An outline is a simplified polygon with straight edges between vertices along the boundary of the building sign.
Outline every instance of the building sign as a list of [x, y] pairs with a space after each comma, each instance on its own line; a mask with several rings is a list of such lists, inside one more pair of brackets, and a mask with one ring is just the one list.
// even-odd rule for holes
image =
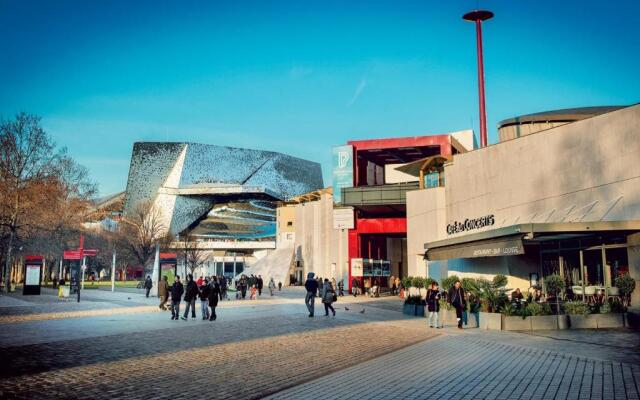
[[428, 261], [464, 258], [491, 257], [498, 256], [507, 256], [520, 255], [526, 253], [520, 236], [514, 238], [510, 238], [493, 240], [489, 240], [445, 246], [436, 248], [428, 249], [426, 253], [426, 257]]
[[452, 223], [447, 225], [447, 234], [451, 235], [452, 234], [478, 229], [488, 226], [494, 225], [495, 221], [495, 218], [493, 214], [482, 217], [473, 219], [466, 219], [463, 221], [455, 221]]
[[363, 275], [363, 259], [359, 258], [355, 258], [351, 259], [351, 276], [356, 277], [362, 277]]
[[352, 207], [345, 208], [337, 208], [333, 209], [333, 229], [354, 229], [354, 211]]
[[353, 187], [353, 147], [350, 145], [346, 145], [332, 148], [332, 162], [333, 170], [332, 174], [333, 190], [334, 203], [341, 203], [341, 189], [345, 187]]

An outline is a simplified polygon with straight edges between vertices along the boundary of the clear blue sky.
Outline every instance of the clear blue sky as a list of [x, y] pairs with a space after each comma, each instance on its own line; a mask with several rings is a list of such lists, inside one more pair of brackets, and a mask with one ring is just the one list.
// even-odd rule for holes
[[473, 24], [460, 20], [463, 13], [477, 7], [490, 9], [497, 15], [484, 26], [487, 103], [490, 143], [497, 142], [496, 122], [515, 115], [576, 106], [632, 104], [640, 101], [640, 2], [636, 1], [315, 1], [57, 1], [0, 0], [0, 117], [9, 118], [21, 110], [39, 115], [54, 139], [91, 170], [91, 177], [99, 183], [102, 196], [125, 188], [133, 141], [191, 141], [280, 151], [322, 163], [326, 184], [330, 184], [331, 147], [353, 139], [431, 134], [478, 127], [475, 34]]

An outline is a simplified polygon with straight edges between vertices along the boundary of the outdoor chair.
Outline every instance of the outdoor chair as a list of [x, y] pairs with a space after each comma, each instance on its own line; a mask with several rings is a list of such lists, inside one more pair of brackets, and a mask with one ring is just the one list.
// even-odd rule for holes
[[584, 292], [588, 302], [595, 302], [596, 288], [595, 286], [586, 286], [585, 288], [585, 292]]

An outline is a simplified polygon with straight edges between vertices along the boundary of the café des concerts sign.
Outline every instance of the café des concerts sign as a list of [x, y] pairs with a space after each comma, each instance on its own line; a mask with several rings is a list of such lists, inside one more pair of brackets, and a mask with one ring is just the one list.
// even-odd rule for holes
[[465, 219], [464, 221], [455, 221], [447, 225], [447, 234], [451, 235], [452, 234], [470, 231], [481, 228], [494, 225], [495, 221], [495, 216], [492, 214], [481, 217], [469, 219]]

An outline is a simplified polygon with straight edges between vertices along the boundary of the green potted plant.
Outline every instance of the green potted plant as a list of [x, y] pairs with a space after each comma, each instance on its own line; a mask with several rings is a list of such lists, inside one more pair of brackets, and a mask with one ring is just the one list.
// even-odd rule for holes
[[403, 313], [407, 315], [417, 316], [424, 317], [425, 301], [419, 296], [408, 296], [404, 303], [403, 309]]
[[569, 327], [568, 320], [566, 315], [562, 315], [560, 304], [560, 296], [565, 288], [565, 284], [564, 280], [559, 274], [553, 274], [548, 276], [544, 279], [544, 283], [546, 286], [547, 292], [553, 294], [555, 298], [557, 318], [558, 324], [558, 329], [566, 329]]
[[628, 274], [620, 276], [615, 279], [615, 284], [619, 291], [621, 296], [623, 306], [628, 307], [630, 306], [631, 293], [635, 290], [636, 285], [635, 280]]
[[568, 301], [563, 304], [563, 310], [569, 317], [571, 329], [593, 329], [597, 328], [597, 323], [596, 318], [590, 316], [591, 310], [588, 304], [580, 300]]
[[475, 285], [475, 288], [470, 286], [471, 290], [475, 290], [479, 297], [480, 306], [479, 319], [479, 326], [481, 329], [498, 330], [502, 330], [502, 316], [499, 312], [506, 303], [508, 290], [506, 286], [508, 282], [507, 277], [499, 274], [491, 280], [480, 278], [476, 279], [474, 283], [467, 282], [468, 285]]

